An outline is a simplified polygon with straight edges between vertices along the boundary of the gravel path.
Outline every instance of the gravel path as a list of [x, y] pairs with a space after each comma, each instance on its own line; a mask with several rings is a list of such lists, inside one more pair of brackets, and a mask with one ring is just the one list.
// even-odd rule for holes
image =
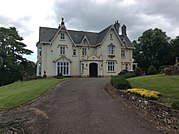
[[117, 101], [111, 97], [105, 92], [103, 88], [106, 83], [109, 82], [109, 79], [103, 78], [75, 78], [58, 85], [51, 96], [41, 104], [38, 104], [35, 109], [39, 109], [37, 110], [41, 111], [36, 113], [41, 113], [46, 120], [39, 118], [36, 128], [36, 133], [59, 134], [159, 134], [159, 132], [147, 121], [135, 113], [130, 109], [124, 106], [124, 104]]

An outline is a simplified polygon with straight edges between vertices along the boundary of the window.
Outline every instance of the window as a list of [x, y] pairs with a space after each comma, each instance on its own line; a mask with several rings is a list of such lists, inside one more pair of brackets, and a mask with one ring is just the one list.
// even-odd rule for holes
[[84, 67], [84, 63], [82, 63], [81, 66], [81, 72], [83, 75]]
[[121, 58], [125, 58], [125, 50], [121, 50]]
[[69, 64], [71, 63], [67, 62], [57, 62], [57, 75], [62, 74], [64, 76], [69, 76], [70, 74], [70, 68]]
[[128, 64], [125, 64], [125, 69], [128, 70]]
[[40, 57], [42, 53], [42, 49], [40, 48], [39, 48], [39, 55]]
[[41, 75], [42, 70], [41, 72], [42, 68], [42, 64], [40, 62], [39, 64], [38, 75]]
[[76, 56], [76, 49], [73, 49], [73, 55]]
[[108, 71], [113, 72], [115, 71], [115, 63], [113, 61], [109, 61], [108, 64]]
[[65, 33], [61, 33], [60, 39], [63, 40], [65, 39]]
[[111, 33], [110, 36], [110, 40], [114, 39], [113, 38]]
[[64, 46], [60, 46], [60, 55], [65, 55], [65, 47]]
[[109, 54], [114, 54], [115, 46], [112, 44], [111, 43], [108, 47], [108, 50]]
[[88, 55], [87, 54], [87, 48], [82, 48], [82, 56]]

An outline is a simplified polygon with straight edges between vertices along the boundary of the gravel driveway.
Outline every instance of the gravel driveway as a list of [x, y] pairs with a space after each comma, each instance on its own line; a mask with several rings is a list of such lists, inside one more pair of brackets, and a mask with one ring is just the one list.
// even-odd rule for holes
[[38, 120], [37, 128], [36, 132], [40, 133], [57, 134], [160, 134], [149, 122], [145, 120], [135, 113], [130, 109], [126, 107], [121, 103], [117, 101], [111, 97], [105, 92], [103, 88], [106, 83], [109, 82], [109, 79], [103, 78], [75, 78], [58, 85], [54, 91], [52, 96], [42, 103], [35, 107], [39, 110], [43, 111], [43, 115], [46, 120], [42, 119]]

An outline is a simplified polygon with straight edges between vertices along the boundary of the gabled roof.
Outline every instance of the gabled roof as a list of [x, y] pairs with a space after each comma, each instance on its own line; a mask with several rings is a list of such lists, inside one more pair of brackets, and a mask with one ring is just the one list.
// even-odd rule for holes
[[[91, 46], [96, 46], [100, 44], [104, 39], [109, 30], [111, 29], [112, 25], [109, 26], [103, 30], [98, 33], [96, 32], [77, 31], [75, 30], [67, 30], [71, 38], [75, 44], [81, 44], [81, 42], [85, 36], [88, 40]], [[41, 27], [40, 26], [39, 33], [39, 42], [42, 43], [50, 43], [59, 30], [60, 29], [55, 28]], [[125, 40], [127, 47], [134, 48], [133, 44], [131, 42], [127, 36], [125, 35], [119, 35], [119, 37], [122, 41]]]

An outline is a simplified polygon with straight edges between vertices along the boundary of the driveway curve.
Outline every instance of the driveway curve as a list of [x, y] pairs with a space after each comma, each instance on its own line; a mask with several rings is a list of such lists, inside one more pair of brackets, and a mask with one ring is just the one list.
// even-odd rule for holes
[[105, 92], [103, 88], [106, 83], [110, 80], [106, 78], [74, 78], [76, 79], [71, 79], [58, 85], [54, 91], [52, 96], [42, 104], [38, 104], [37, 108], [44, 112], [48, 119], [47, 123], [42, 121], [44, 120], [39, 120], [38, 123], [40, 123], [41, 128], [36, 128], [42, 131], [37, 131], [39, 132], [51, 134], [160, 134], [149, 122], [145, 120], [130, 109], [124, 106], [124, 104], [117, 101], [111, 97]]

